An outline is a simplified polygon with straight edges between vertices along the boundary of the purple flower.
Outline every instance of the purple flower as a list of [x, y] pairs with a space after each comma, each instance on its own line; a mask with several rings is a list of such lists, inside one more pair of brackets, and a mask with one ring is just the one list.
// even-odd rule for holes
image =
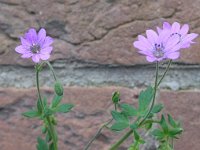
[[180, 52], [179, 52], [181, 48], [187, 48], [192, 44], [194, 39], [199, 35], [195, 33], [192, 33], [188, 34], [189, 28], [190, 27], [186, 24], [181, 27], [179, 23], [175, 22], [171, 25], [169, 23], [165, 22], [163, 24], [163, 29], [162, 29], [158, 27], [157, 28], [158, 33], [152, 30], [147, 30], [146, 32], [147, 38], [141, 35], [138, 36], [138, 41], [136, 41], [132, 44], [138, 49], [139, 49], [139, 53], [146, 56], [147, 61], [152, 62], [157, 61], [161, 61], [165, 59], [175, 59], [179, 58], [180, 54]]
[[170, 36], [172, 34], [168, 31], [170, 30], [162, 30], [158, 35], [155, 31], [151, 30], [147, 30], [146, 32], [147, 38], [141, 35], [138, 36], [138, 41], [133, 42], [133, 46], [140, 50], [138, 52], [143, 55], [147, 55], [146, 56], [147, 61], [152, 62], [157, 61], [161, 61], [165, 59], [177, 59], [179, 56], [180, 55], [179, 50], [181, 46], [179, 41], [179, 37], [178, 35]]
[[21, 58], [28, 58], [32, 57], [32, 59], [35, 63], [39, 63], [41, 58], [41, 60], [45, 60], [49, 59], [51, 52], [53, 48], [51, 45], [53, 43], [53, 39], [51, 37], [47, 36], [46, 37], [46, 33], [45, 29], [42, 28], [38, 33], [38, 35], [35, 29], [29, 29], [29, 30], [25, 35], [24, 37], [20, 37], [21, 41], [21, 45], [16, 47], [15, 50], [18, 53], [22, 54]]
[[[189, 25], [188, 24], [184, 24], [181, 28], [181, 25], [179, 23], [175, 22], [171, 25], [167, 22], [164, 22], [163, 25], [163, 30], [169, 30], [170, 33], [171, 31], [171, 36], [178, 35], [179, 35], [181, 44], [181, 48], [186, 48], [190, 47], [190, 44], [195, 43], [191, 40], [194, 40], [198, 35], [199, 34], [193, 33], [188, 34], [189, 29]], [[157, 29], [159, 34], [162, 30], [162, 28], [161, 30], [158, 26]]]

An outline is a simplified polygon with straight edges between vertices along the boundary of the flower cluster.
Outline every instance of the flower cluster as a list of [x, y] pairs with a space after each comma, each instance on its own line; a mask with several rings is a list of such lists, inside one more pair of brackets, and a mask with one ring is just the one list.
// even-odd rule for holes
[[51, 37], [47, 36], [46, 37], [46, 33], [45, 29], [42, 28], [38, 33], [38, 35], [35, 29], [29, 29], [29, 30], [25, 35], [25, 36], [20, 38], [21, 40], [21, 45], [16, 47], [15, 50], [17, 52], [21, 54], [22, 54], [21, 58], [28, 58], [32, 57], [32, 59], [35, 63], [39, 63], [41, 58], [41, 60], [45, 60], [49, 59], [51, 52], [53, 48], [51, 45], [53, 43], [53, 39]]
[[156, 32], [152, 30], [147, 30], [146, 32], [147, 38], [141, 35], [138, 36], [138, 41], [136, 41], [132, 44], [138, 49], [139, 49], [139, 53], [146, 56], [147, 61], [152, 62], [157, 61], [161, 61], [167, 59], [175, 59], [179, 58], [181, 49], [190, 47], [191, 44], [195, 42], [192, 41], [199, 35], [195, 33], [192, 33], [188, 34], [189, 29], [189, 25], [185, 24], [181, 27], [180, 23], [174, 22], [171, 26], [168, 22], [164, 22], [163, 24], [163, 28], [162, 29], [158, 27], [157, 28], [157, 32]]

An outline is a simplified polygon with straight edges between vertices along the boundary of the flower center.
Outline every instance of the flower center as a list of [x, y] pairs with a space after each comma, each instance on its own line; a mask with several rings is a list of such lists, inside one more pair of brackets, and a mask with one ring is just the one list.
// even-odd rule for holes
[[39, 44], [35, 44], [34, 46], [33, 44], [30, 48], [31, 52], [34, 53], [39, 53], [40, 49], [40, 45]]
[[164, 48], [162, 44], [155, 44], [155, 45], [154, 49], [153, 54], [156, 58], [160, 58], [164, 56], [163, 48], [164, 50]]

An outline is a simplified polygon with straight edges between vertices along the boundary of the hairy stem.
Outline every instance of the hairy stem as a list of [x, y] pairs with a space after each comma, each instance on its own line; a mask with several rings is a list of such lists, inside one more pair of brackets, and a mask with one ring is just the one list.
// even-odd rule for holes
[[[154, 89], [153, 99], [150, 107], [149, 110], [142, 120], [139, 124], [138, 126], [144, 125], [143, 124], [148, 117], [152, 110], [154, 105], [156, 96], [158, 81], [158, 75], [159, 65], [157, 61], [156, 63], [156, 75]], [[108, 150], [117, 150], [117, 149], [129, 136], [133, 133], [133, 129], [130, 130], [117, 142]]]
[[168, 65], [166, 68], [164, 73], [158, 83], [157, 86], [159, 86], [164, 78], [169, 69], [172, 62], [172, 60], [169, 60]]
[[55, 81], [57, 81], [57, 77], [51, 64], [47, 61], [44, 62], [49, 66], [49, 68], [51, 71], [53, 75]]
[[107, 125], [109, 125], [112, 121], [114, 119], [110, 119], [110, 120], [102, 125], [97, 132], [93, 137], [88, 143], [85, 147], [84, 150], [88, 150], [91, 145], [93, 142], [100, 134], [105, 127], [107, 127]]
[[[46, 116], [45, 120], [46, 118], [48, 125], [47, 123], [49, 131], [51, 136], [53, 140], [53, 142], [54, 150], [58, 150], [57, 145], [57, 140], [56, 136], [57, 138], [56, 133], [54, 127], [52, 124], [50, 119], [49, 116]], [[37, 64], [36, 69], [36, 78], [37, 90], [39, 98], [38, 100], [43, 110], [43, 113], [45, 108], [42, 101], [42, 99], [40, 90], [39, 81], [39, 71], [40, 73], [39, 67], [43, 67], [41, 66], [44, 64], [42, 64], [39, 66]]]

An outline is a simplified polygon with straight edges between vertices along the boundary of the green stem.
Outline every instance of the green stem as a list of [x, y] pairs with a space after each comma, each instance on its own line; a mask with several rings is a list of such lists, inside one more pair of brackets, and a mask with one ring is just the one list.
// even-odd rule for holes
[[49, 116], [47, 117], [46, 118], [48, 125], [49, 130], [53, 141], [53, 144], [54, 150], [58, 150], [57, 143], [57, 139], [56, 132], [54, 126], [51, 121]]
[[113, 119], [110, 119], [110, 120], [102, 125], [97, 132], [93, 137], [88, 143], [84, 149], [84, 150], [88, 150], [88, 149], [93, 142], [100, 134], [105, 127], [107, 127], [107, 125], [111, 123]]
[[159, 64], [160, 63], [156, 62], [156, 75], [154, 89], [153, 99], [149, 110], [146, 115], [143, 119], [139, 124], [139, 126], [143, 124], [143, 122], [147, 119], [151, 112], [153, 108], [155, 102], [157, 90], [158, 84], [158, 76]]
[[[108, 126], [113, 120], [114, 119], [110, 119], [110, 120], [102, 125], [97, 132], [93, 137], [88, 143], [84, 149], [84, 150], [88, 150], [88, 149], [95, 139], [97, 138], [104, 128]], [[115, 111], [117, 111], [117, 105], [115, 102], [114, 107]]]
[[159, 86], [164, 78], [169, 69], [172, 62], [172, 60], [169, 60], [168, 65], [166, 68], [164, 73], [158, 83], [157, 86]]
[[[48, 115], [46, 118], [48, 125], [49, 131], [53, 140], [54, 150], [58, 150], [57, 147], [57, 139], [55, 135], [56, 135], [55, 132], [55, 130], [53, 126], [49, 117]], [[36, 78], [37, 90], [39, 98], [40, 99], [38, 99], [41, 106], [43, 110], [44, 113], [44, 109], [45, 109], [43, 104], [40, 90], [39, 83], [39, 70], [40, 72], [39, 67], [42, 67], [43, 63], [39, 66], [37, 64], [36, 67]]]
[[46, 63], [49, 67], [53, 75], [55, 81], [57, 81], [57, 77], [51, 64], [47, 61], [45, 61]]
[[[143, 119], [139, 124], [138, 126], [144, 125], [143, 124], [146, 119], [147, 119], [153, 108], [155, 101], [157, 89], [158, 80], [158, 76], [159, 64], [160, 63], [156, 62], [156, 75], [154, 89], [153, 99], [149, 110]], [[117, 142], [108, 150], [117, 150], [117, 149], [129, 136], [133, 133], [133, 129], [130, 130]]]

